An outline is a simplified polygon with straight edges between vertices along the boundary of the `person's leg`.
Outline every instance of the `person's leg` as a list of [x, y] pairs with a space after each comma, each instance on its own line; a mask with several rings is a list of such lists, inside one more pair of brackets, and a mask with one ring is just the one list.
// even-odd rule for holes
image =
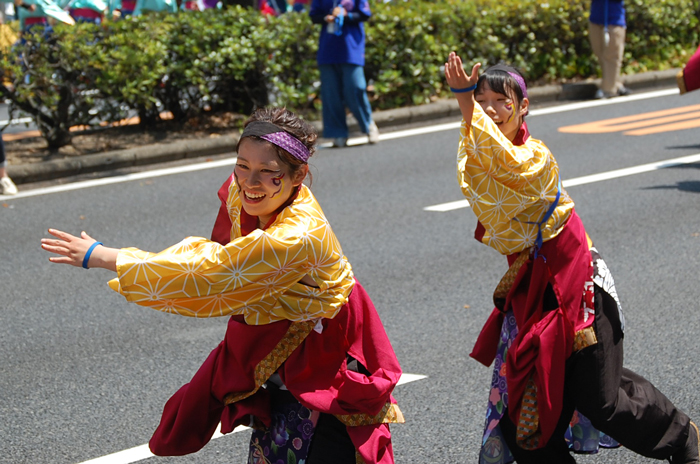
[[[604, 26], [589, 22], [589, 39], [593, 52], [597, 58], [602, 70], [603, 69], [604, 51]], [[604, 97], [602, 86], [601, 87], [596, 94], [596, 98], [600, 98]]]
[[500, 430], [503, 437], [514, 458], [518, 464], [575, 464], [576, 460], [571, 454], [567, 443], [564, 437], [573, 413], [573, 408], [565, 405], [558, 424], [552, 436], [545, 446], [539, 449], [533, 450], [526, 450], [519, 447], [516, 441], [516, 427], [510, 419], [506, 410], [499, 423]]
[[620, 78], [621, 67], [623, 58], [626, 32], [626, 28], [621, 26], [608, 26], [609, 38], [609, 43], [604, 52], [603, 79], [603, 91], [613, 96], [618, 95], [619, 91], [623, 88]]
[[327, 138], [348, 138], [348, 130], [346, 121], [345, 104], [343, 93], [343, 77], [341, 67], [343, 65], [319, 65], [321, 81], [321, 90], [323, 125], [323, 136]]
[[666, 459], [685, 448], [690, 428], [688, 416], [679, 410], [646, 379], [623, 367], [623, 335], [616, 301], [601, 288], [595, 285], [595, 315], [594, 328], [599, 342], [572, 355], [573, 368], [567, 372], [567, 384], [575, 398], [575, 407], [590, 420], [594, 427], [610, 436], [629, 449], [643, 456], [659, 459]]
[[7, 174], [6, 167], [7, 162], [6, 161], [5, 148], [0, 133], [0, 194], [13, 195], [17, 193], [18, 191], [15, 185], [12, 181]]
[[346, 104], [356, 119], [361, 132], [365, 134], [369, 134], [371, 123], [372, 125], [372, 113], [366, 90], [367, 86], [363, 67], [357, 65], [347, 64], [342, 65], [343, 73], [343, 93]]

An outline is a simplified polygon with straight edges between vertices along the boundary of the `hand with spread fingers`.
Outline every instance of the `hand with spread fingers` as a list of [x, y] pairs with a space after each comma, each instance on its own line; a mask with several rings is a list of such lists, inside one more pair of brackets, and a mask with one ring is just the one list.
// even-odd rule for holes
[[48, 229], [49, 234], [53, 235], [57, 239], [45, 238], [41, 239], [41, 245], [43, 249], [60, 256], [51, 256], [49, 260], [54, 263], [66, 264], [87, 269], [90, 267], [99, 267], [115, 271], [116, 273], [116, 260], [119, 250], [112, 248], [104, 247], [101, 242], [98, 242], [83, 231], [79, 238], [68, 233], [54, 229]]
[[473, 87], [478, 82], [478, 71], [481, 66], [481, 63], [476, 63], [473, 67], [471, 74], [467, 75], [463, 67], [462, 59], [454, 52], [449, 53], [448, 60], [445, 64], [445, 76], [448, 84], [453, 92]]

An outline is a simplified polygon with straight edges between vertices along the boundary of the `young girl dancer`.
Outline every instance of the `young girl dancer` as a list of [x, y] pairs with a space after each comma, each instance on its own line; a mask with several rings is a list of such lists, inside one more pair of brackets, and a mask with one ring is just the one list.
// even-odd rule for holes
[[247, 122], [238, 145], [238, 159], [232, 176], [222, 190], [224, 203], [212, 235], [218, 242], [191, 237], [157, 254], [132, 248], [118, 249], [106, 247], [83, 232], [79, 238], [58, 230], [48, 230], [57, 239], [42, 239], [42, 248], [59, 255], [49, 260], [86, 268], [99, 267], [118, 272], [109, 285], [132, 302], [162, 311], [196, 317], [231, 316], [225, 338], [210, 355], [194, 377], [168, 401], [159, 426], [149, 444], [155, 455], [183, 455], [202, 449], [220, 424], [223, 434], [232, 431], [238, 424], [254, 426], [248, 463], [289, 461], [312, 463], [394, 463], [389, 424], [404, 420], [391, 394], [402, 373], [378, 315], [364, 289], [354, 279], [352, 269], [314, 196], [302, 182], [308, 171], [308, 158], [314, 153], [317, 136], [312, 127], [285, 109], [257, 109]]
[[491, 462], [548, 463], [557, 464], [575, 462], [564, 437], [575, 410], [586, 416], [594, 427], [640, 455], [678, 463], [698, 463], [698, 443], [700, 436], [695, 425], [647, 380], [622, 366], [624, 322], [611, 274], [586, 233], [569, 195], [562, 189], [558, 165], [545, 144], [531, 137], [523, 118], [529, 113], [525, 79], [513, 68], [495, 65], [479, 76], [480, 63], [473, 66], [471, 74], [465, 74], [460, 57], [452, 51], [445, 66], [446, 79], [459, 104], [463, 119], [457, 160], [460, 185], [478, 219], [475, 238], [508, 257], [509, 269], [494, 291], [495, 308], [481, 332], [471, 356], [487, 366], [494, 362], [494, 372], [480, 461]]

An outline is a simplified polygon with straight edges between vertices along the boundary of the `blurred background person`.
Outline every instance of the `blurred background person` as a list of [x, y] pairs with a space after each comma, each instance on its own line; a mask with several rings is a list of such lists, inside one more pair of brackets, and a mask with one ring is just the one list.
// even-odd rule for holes
[[631, 92], [621, 83], [620, 74], [625, 42], [626, 30], [626, 13], [623, 0], [591, 0], [589, 23], [589, 39], [594, 53], [597, 57], [602, 71], [602, 83], [595, 95], [596, 99], [627, 95]]
[[110, 12], [109, 5], [103, 0], [70, 0], [65, 7], [76, 22], [87, 22], [97, 24], [101, 24], [106, 14]]
[[[177, 13], [178, 7], [176, 0], [137, 0], [135, 6], [133, 13], [133, 16], [138, 16], [145, 13], [152, 12], [159, 12], [163, 11], [173, 13]], [[124, 0], [121, 1], [124, 3]]]
[[6, 171], [6, 167], [7, 163], [6, 158], [4, 144], [0, 136], [0, 194], [7, 195], [13, 195], [19, 193], [15, 185], [8, 175]]
[[696, 90], [700, 87], [700, 46], [696, 51], [683, 68], [677, 73], [677, 81], [679, 88], [681, 94]]
[[20, 27], [20, 35], [28, 32], [35, 26], [43, 26], [45, 34], [51, 34], [52, 26], [57, 22], [62, 22], [71, 25], [75, 25], [75, 20], [58, 4], [52, 0], [15, 0], [15, 8]]
[[332, 139], [334, 148], [347, 146], [348, 132], [345, 107], [349, 108], [359, 124], [361, 132], [368, 135], [369, 143], [377, 143], [379, 139], [379, 131], [372, 119], [372, 112], [366, 90], [367, 86], [364, 73], [365, 55], [365, 34], [363, 24], [371, 15], [368, 0], [312, 0], [309, 14], [313, 23], [322, 25], [320, 33], [317, 60], [320, 72], [323, 125], [323, 136]]

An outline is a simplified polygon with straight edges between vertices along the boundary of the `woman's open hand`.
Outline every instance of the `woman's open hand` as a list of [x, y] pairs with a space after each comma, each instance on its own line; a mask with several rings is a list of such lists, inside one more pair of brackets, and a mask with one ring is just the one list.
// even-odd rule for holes
[[[67, 264], [78, 267], [82, 267], [85, 256], [88, 251], [97, 241], [83, 231], [79, 237], [74, 236], [65, 232], [54, 229], [48, 229], [49, 234], [53, 235], [57, 239], [45, 238], [41, 239], [41, 247], [45, 250], [60, 256], [53, 256], [48, 259], [54, 263]], [[116, 271], [116, 260], [119, 250], [98, 245], [94, 248], [89, 258], [90, 267], [100, 267]]]
[[472, 86], [476, 84], [478, 80], [478, 71], [481, 65], [480, 63], [476, 63], [473, 67], [471, 75], [467, 75], [463, 67], [462, 59], [454, 52], [450, 52], [448, 60], [445, 64], [445, 74], [446, 80], [449, 86], [454, 89], [464, 89]]

